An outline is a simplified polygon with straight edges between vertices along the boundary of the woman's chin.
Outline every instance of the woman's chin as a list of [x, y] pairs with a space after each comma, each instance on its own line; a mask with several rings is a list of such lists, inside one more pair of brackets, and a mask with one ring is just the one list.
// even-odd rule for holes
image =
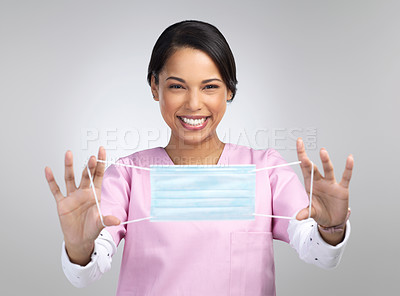
[[181, 133], [178, 137], [176, 145], [176, 149], [183, 149], [188, 148], [193, 146], [197, 146], [209, 141], [212, 137], [210, 133], [207, 133], [198, 131], [196, 132], [189, 132]]

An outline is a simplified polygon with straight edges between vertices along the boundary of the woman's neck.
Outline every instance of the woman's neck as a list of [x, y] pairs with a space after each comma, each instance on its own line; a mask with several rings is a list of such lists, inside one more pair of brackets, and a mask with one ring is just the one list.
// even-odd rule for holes
[[175, 165], [213, 165], [217, 164], [220, 157], [224, 148], [225, 144], [216, 137], [207, 140], [200, 143], [192, 144], [183, 143], [183, 141], [178, 141], [171, 137], [168, 145], [164, 148], [167, 153]]

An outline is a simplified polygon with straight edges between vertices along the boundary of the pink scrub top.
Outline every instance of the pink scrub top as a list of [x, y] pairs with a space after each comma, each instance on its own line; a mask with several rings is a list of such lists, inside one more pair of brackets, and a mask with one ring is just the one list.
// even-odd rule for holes
[[[275, 275], [273, 249], [273, 238], [289, 242], [287, 230], [289, 220], [268, 218], [256, 216], [254, 221], [190, 221], [152, 222], [148, 220], [121, 226], [107, 228], [117, 245], [125, 238], [124, 249], [117, 292], [117, 296], [172, 295], [252, 295], [275, 295]], [[113, 215], [124, 221], [149, 217], [151, 201], [150, 171], [112, 165], [106, 170], [103, 181], [101, 199], [102, 215]], [[256, 172], [256, 189], [255, 212], [261, 214], [270, 214], [286, 216], [292, 216], [299, 210], [308, 206], [308, 197], [303, 186], [290, 166]], [[257, 150], [244, 146], [226, 143], [218, 163], [219, 165], [244, 164], [256, 164], [256, 169], [286, 163], [279, 153], [273, 149]], [[150, 149], [140, 151], [119, 159], [118, 162], [144, 167], [148, 167], [152, 164], [174, 164], [162, 146]]]

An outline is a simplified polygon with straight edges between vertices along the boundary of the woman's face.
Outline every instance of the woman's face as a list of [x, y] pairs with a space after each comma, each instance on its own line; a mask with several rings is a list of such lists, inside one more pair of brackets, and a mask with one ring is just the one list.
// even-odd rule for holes
[[226, 103], [231, 97], [231, 92], [224, 83], [217, 67], [211, 58], [204, 52], [196, 49], [188, 48], [181, 48], [176, 51], [167, 61], [163, 69], [159, 74], [159, 85], [155, 84], [154, 77], [152, 77], [152, 91], [156, 101], [159, 101], [160, 109], [163, 117], [165, 121], [171, 129], [171, 139], [175, 145], [182, 144], [196, 145], [212, 139], [217, 136], [216, 129], [224, 114], [226, 109]]

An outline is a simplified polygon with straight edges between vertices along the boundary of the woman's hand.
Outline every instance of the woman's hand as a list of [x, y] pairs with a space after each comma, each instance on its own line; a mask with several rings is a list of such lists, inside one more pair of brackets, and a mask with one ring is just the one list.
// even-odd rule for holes
[[[45, 167], [45, 175], [52, 193], [57, 203], [57, 209], [64, 238], [66, 249], [71, 262], [85, 266], [90, 261], [90, 257], [94, 247], [94, 242], [100, 232], [104, 227], [101, 222], [94, 196], [90, 183], [89, 175], [86, 166], [83, 171], [80, 185], [76, 188], [73, 166], [73, 157], [71, 151], [67, 151], [65, 155], [65, 177], [67, 196], [63, 196], [55, 180], [52, 172], [49, 167]], [[97, 162], [95, 157], [91, 156], [88, 162], [88, 166], [93, 177], [93, 181], [97, 196], [100, 202], [102, 180], [104, 175], [105, 163]], [[118, 218], [111, 216], [107, 216], [102, 219], [107, 226], [118, 225], [120, 222]], [[104, 147], [99, 147], [98, 159], [105, 160], [106, 154]]]
[[[352, 155], [348, 156], [342, 178], [339, 184], [336, 181], [332, 164], [327, 151], [323, 147], [320, 151], [320, 156], [322, 163], [325, 177], [321, 175], [314, 163], [314, 173], [312, 199], [311, 216], [320, 226], [329, 227], [340, 225], [344, 223], [348, 214], [349, 198], [349, 183], [351, 178], [354, 161]], [[305, 187], [308, 194], [310, 193], [311, 169], [311, 162], [306, 153], [302, 138], [297, 138], [297, 148], [298, 158], [301, 162], [301, 167], [304, 178]], [[321, 233], [322, 237], [329, 243], [336, 244], [343, 240], [344, 232], [341, 234], [331, 234]], [[309, 208], [307, 207], [299, 212], [296, 218], [299, 220], [307, 219], [309, 215]]]

